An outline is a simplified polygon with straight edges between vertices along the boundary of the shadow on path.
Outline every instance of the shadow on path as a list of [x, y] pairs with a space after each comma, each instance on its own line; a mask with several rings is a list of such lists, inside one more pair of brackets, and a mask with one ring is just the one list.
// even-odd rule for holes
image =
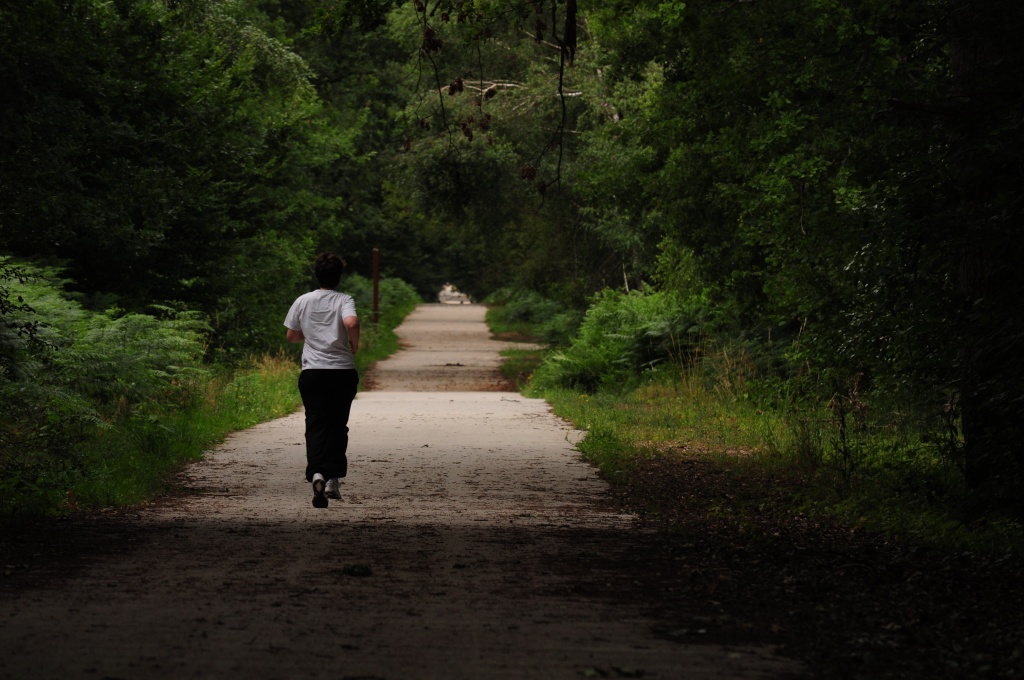
[[[546, 404], [506, 391], [387, 390], [362, 393], [353, 407], [350, 474], [342, 489], [343, 498], [322, 511], [311, 508], [309, 486], [303, 481], [303, 421], [300, 413], [236, 434], [183, 475], [179, 492], [141, 510], [60, 521], [5, 542], [10, 567], [0, 587], [0, 678], [100, 677], [119, 678], [222, 677], [241, 673], [248, 678], [576, 678], [580, 677], [765, 678], [797, 674], [801, 666], [775, 656], [756, 630], [709, 644], [707, 619], [693, 612], [670, 578], [672, 558], [660, 552], [653, 537], [611, 504], [607, 486], [572, 448], [579, 434], [551, 414]], [[419, 309], [402, 331], [409, 350], [378, 366], [378, 374], [405, 380], [421, 365], [420, 385], [440, 361], [455, 374], [443, 387], [464, 386], [461, 374], [496, 376], [498, 342], [489, 352], [481, 307], [431, 305]]]

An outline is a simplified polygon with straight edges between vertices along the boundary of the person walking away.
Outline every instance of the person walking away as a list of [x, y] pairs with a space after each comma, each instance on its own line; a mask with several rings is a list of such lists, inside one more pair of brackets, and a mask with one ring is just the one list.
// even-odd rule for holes
[[293, 303], [284, 321], [289, 342], [304, 343], [298, 384], [305, 412], [305, 433], [307, 464], [305, 474], [313, 489], [313, 507], [328, 508], [328, 498], [340, 499], [339, 480], [347, 475], [348, 422], [352, 403], [356, 395], [359, 381], [354, 359], [359, 346], [359, 322], [353, 297], [336, 290], [340, 282], [344, 263], [335, 253], [326, 252], [318, 256], [314, 264], [314, 274], [321, 288], [299, 296]]

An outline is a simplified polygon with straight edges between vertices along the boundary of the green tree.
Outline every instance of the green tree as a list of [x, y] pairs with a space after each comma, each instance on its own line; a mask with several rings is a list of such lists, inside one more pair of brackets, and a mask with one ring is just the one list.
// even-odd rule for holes
[[331, 127], [302, 59], [246, 20], [245, 4], [204, 0], [173, 5], [148, 0], [44, 2], [4, 6], [2, 20], [3, 68], [9, 94], [1, 110], [0, 247], [18, 255], [65, 263], [69, 277], [100, 309], [111, 302], [136, 310], [156, 300], [175, 300], [208, 313], [217, 328], [219, 345], [252, 349], [267, 346], [278, 329], [270, 322], [305, 279], [302, 268], [317, 243], [337, 238], [340, 198], [320, 188], [321, 174], [341, 157], [353, 157], [352, 132]]
[[605, 132], [629, 159], [648, 144], [645, 203], [664, 231], [663, 253], [693, 252], [700, 275], [714, 286], [720, 305], [732, 300], [739, 312], [736, 331], [757, 334], [768, 328], [802, 338], [793, 359], [835, 378], [826, 390], [862, 374], [875, 390], [900, 394], [934, 413], [962, 410], [963, 450], [970, 479], [1011, 500], [1021, 480], [1020, 421], [1020, 311], [1009, 301], [1020, 296], [1022, 282], [1015, 264], [1021, 245], [1019, 190], [1020, 133], [1015, 123], [1022, 103], [1011, 84], [1020, 77], [1022, 51], [1011, 37], [1022, 12], [1015, 4], [948, 1], [911, 4], [806, 0], [781, 6], [762, 3], [641, 3], [627, 12], [621, 2], [602, 3], [591, 20], [610, 57], [608, 72], [621, 81], [637, 80], [652, 68], [664, 71], [634, 131]]

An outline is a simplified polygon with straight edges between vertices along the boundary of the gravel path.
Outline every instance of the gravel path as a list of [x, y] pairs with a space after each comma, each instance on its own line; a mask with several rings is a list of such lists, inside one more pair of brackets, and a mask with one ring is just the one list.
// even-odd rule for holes
[[652, 582], [651, 535], [638, 530], [634, 517], [618, 514], [605, 484], [572, 448], [579, 434], [551, 414], [545, 403], [505, 391], [497, 368], [501, 344], [489, 340], [480, 305], [421, 305], [400, 329], [404, 350], [375, 369], [352, 409], [350, 474], [342, 487], [343, 499], [314, 510], [304, 478], [303, 421], [301, 413], [239, 433], [186, 472], [183, 492], [137, 512], [62, 522], [0, 580], [0, 678], [188, 678], [192, 677], [401, 679], [639, 677], [674, 678], [764, 678], [800, 675], [800, 666], [763, 647], [701, 644], [699, 623], [686, 616], [686, 605]]

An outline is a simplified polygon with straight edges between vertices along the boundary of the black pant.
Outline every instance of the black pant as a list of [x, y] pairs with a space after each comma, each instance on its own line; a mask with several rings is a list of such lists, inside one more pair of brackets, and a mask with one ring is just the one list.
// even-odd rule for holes
[[352, 402], [356, 395], [359, 377], [356, 369], [308, 369], [301, 371], [298, 384], [305, 412], [307, 465], [306, 470], [306, 481], [312, 481], [313, 474], [320, 473], [326, 478], [346, 477], [347, 470], [348, 423]]

